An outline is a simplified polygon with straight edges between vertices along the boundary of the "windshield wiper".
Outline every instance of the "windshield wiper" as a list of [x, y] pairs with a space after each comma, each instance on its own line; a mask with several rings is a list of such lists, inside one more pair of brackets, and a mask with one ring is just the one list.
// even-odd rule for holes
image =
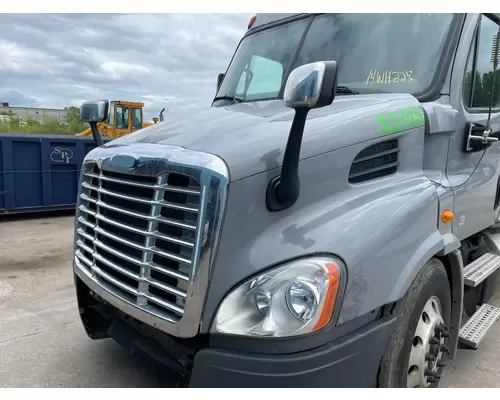
[[221, 96], [215, 97], [213, 101], [224, 100], [232, 101], [234, 103], [239, 103], [243, 102], [243, 100], [237, 97], [232, 96], [228, 96], [224, 95], [226, 96]]
[[336, 91], [336, 93], [343, 94], [355, 95], [360, 94], [359, 92], [352, 89], [346, 86], [337, 86]]

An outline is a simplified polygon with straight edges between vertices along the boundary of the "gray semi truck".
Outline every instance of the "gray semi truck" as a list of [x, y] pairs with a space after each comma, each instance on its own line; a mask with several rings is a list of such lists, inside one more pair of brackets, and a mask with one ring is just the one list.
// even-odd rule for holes
[[[500, 271], [500, 229], [496, 228], [500, 209], [500, 78], [498, 70], [500, 14], [258, 14], [251, 19], [225, 73], [218, 75], [216, 95], [207, 110], [146, 128], [100, 146], [87, 155], [82, 166], [75, 223], [74, 277], [81, 321], [91, 339], [113, 338], [127, 348], [141, 349], [177, 372], [186, 386], [265, 387], [315, 386], [346, 387], [437, 387], [447, 363], [459, 351], [475, 350], [500, 315], [500, 309], [488, 304], [494, 294]], [[90, 101], [82, 104], [81, 119], [90, 123], [98, 142], [96, 124], [106, 118], [108, 102]]]

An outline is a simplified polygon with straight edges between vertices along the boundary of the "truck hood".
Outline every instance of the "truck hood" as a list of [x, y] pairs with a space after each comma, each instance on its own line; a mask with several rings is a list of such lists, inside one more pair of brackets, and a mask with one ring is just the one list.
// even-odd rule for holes
[[[228, 165], [232, 182], [265, 171], [280, 167], [294, 114], [293, 110], [287, 108], [282, 100], [261, 102], [243, 103], [220, 107], [211, 107], [194, 114], [156, 124], [107, 143], [106, 147], [119, 148], [123, 146], [131, 146], [135, 143], [153, 143], [163, 145], [173, 145], [214, 154], [222, 158]], [[304, 132], [301, 159], [305, 159], [310, 157], [382, 136], [377, 114], [418, 106], [419, 102], [410, 94], [371, 94], [338, 96], [330, 106], [313, 110], [309, 113]]]

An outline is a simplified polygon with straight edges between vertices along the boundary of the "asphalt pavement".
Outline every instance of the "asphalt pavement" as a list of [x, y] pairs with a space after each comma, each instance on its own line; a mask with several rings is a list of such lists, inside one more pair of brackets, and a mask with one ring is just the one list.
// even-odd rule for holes
[[[112, 340], [92, 341], [86, 335], [78, 317], [71, 266], [73, 243], [73, 216], [0, 220], [0, 387], [172, 387], [175, 383], [175, 376], [153, 360], [145, 356], [129, 354]], [[460, 350], [456, 359], [450, 362], [440, 387], [500, 387], [500, 323], [496, 323], [477, 351]], [[500, 298], [498, 294], [491, 304], [500, 306]]]

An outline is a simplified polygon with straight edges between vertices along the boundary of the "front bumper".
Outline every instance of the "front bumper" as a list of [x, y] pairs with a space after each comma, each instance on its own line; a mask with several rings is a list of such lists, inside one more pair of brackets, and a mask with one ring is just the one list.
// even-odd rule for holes
[[[190, 387], [374, 387], [381, 359], [395, 324], [395, 318], [377, 320], [355, 332], [322, 346], [306, 351], [278, 355], [256, 353], [258, 349], [253, 348], [253, 353], [245, 351], [244, 341], [234, 350], [210, 347], [210, 339], [207, 335], [185, 340], [175, 338], [165, 334], [125, 314], [114, 307], [90, 295], [79, 278], [75, 277], [78, 302], [83, 324], [90, 338], [97, 339], [112, 337], [125, 348], [144, 352], [179, 374], [182, 381]], [[307, 337], [300, 340], [308, 341]]]
[[221, 349], [211, 348], [202, 349], [196, 355], [190, 383], [190, 387], [342, 387], [347, 388], [374, 387], [381, 359], [396, 320], [391, 319], [374, 323], [364, 329], [339, 340], [334, 341], [324, 346], [308, 351], [286, 355], [268, 355], [229, 351]]

